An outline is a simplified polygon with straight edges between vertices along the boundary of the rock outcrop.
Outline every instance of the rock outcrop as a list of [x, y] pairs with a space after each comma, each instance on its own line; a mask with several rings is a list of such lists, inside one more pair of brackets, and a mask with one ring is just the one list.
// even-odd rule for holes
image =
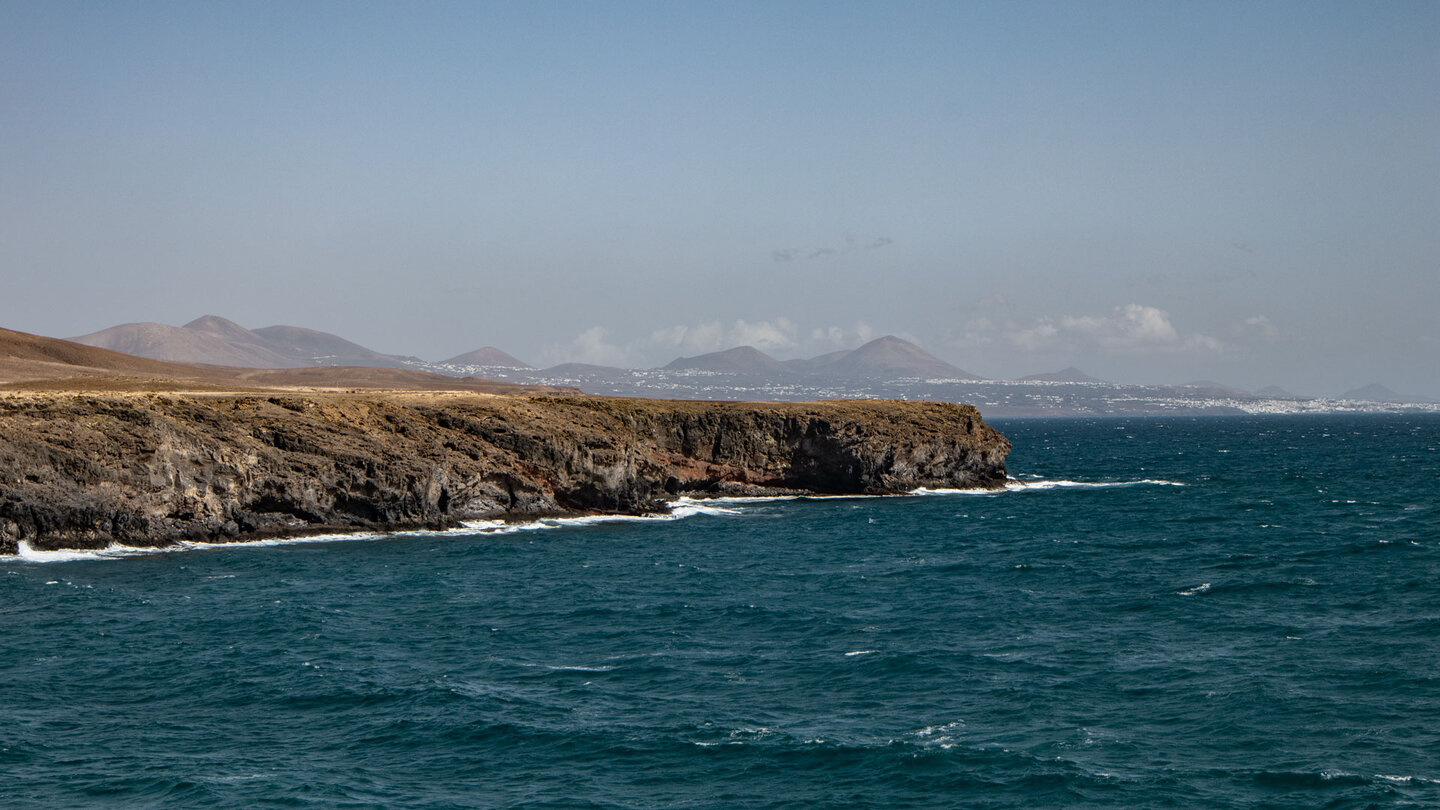
[[1009, 442], [967, 405], [877, 401], [765, 404], [677, 402], [583, 397], [534, 397], [432, 392], [235, 394], [125, 393], [105, 394], [31, 392], [0, 396], [0, 553], [15, 553], [22, 541], [37, 549], [168, 545], [184, 540], [220, 541], [323, 532], [451, 527], [464, 520], [592, 513], [663, 512], [667, 500], [680, 495], [790, 493], [888, 494], [924, 487], [991, 488], [1003, 485]]

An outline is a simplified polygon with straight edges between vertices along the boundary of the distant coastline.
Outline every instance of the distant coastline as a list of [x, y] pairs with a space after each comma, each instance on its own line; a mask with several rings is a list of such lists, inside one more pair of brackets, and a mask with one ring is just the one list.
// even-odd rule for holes
[[152, 323], [121, 324], [73, 340], [156, 360], [266, 368], [273, 376], [301, 374], [300, 369], [357, 366], [391, 369], [390, 374], [424, 374], [576, 389], [590, 394], [672, 399], [796, 401], [866, 398], [951, 401], [976, 404], [989, 416], [1043, 416], [1395, 412], [1440, 412], [1440, 403], [1402, 395], [1375, 383], [1328, 397], [1299, 396], [1273, 385], [1251, 392], [1207, 380], [1178, 385], [1113, 383], [1073, 367], [1011, 380], [990, 380], [952, 365], [910, 342], [888, 334], [855, 348], [803, 359], [779, 360], [750, 345], [676, 359], [660, 368], [627, 368], [580, 363], [537, 368], [494, 346], [485, 346], [435, 363], [407, 355], [382, 354], [332, 334], [294, 326], [272, 326], [253, 330], [209, 314], [178, 327]]

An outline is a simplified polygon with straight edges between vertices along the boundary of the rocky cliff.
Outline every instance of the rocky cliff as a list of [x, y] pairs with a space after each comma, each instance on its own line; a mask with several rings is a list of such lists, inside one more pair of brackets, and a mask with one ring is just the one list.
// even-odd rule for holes
[[322, 532], [455, 526], [459, 520], [585, 513], [640, 513], [665, 510], [665, 500], [681, 495], [793, 492], [887, 494], [923, 487], [990, 488], [1003, 485], [1009, 442], [967, 405], [879, 401], [765, 404], [674, 402], [581, 397], [531, 397], [437, 392], [236, 394], [126, 393], [30, 393], [0, 395], [0, 553], [14, 553], [22, 541], [37, 549], [103, 547], [113, 543], [144, 546]]

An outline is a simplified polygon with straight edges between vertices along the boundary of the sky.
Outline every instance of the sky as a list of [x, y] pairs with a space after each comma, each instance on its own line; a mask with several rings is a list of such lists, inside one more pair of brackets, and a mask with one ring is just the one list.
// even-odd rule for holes
[[570, 360], [641, 367], [747, 343], [782, 359], [817, 355], [894, 333], [975, 374], [1000, 380], [1072, 366], [1119, 383], [1214, 381], [1250, 390], [1273, 384], [1303, 395], [1331, 395], [1376, 381], [1404, 394], [1440, 397], [1440, 3], [1430, 2], [504, 2], [0, 2], [0, 326], [63, 338], [137, 320], [179, 324], [209, 313], [255, 328], [286, 323], [335, 333], [379, 351], [439, 360], [489, 344], [539, 366]]

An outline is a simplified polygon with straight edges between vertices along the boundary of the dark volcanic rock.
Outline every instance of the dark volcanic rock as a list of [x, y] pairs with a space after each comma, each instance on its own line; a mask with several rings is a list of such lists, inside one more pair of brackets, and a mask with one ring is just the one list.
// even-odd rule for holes
[[505, 397], [429, 392], [372, 394], [17, 394], [0, 398], [0, 553], [14, 553], [22, 541], [37, 549], [171, 544], [184, 539], [213, 541], [321, 532], [454, 526], [458, 521], [491, 517], [516, 518], [565, 513], [640, 513], [663, 510], [665, 500], [681, 494], [804, 492], [885, 494], [925, 487], [993, 488], [1003, 485], [1009, 442], [967, 405], [875, 401], [775, 404], [671, 402], [577, 397]]

